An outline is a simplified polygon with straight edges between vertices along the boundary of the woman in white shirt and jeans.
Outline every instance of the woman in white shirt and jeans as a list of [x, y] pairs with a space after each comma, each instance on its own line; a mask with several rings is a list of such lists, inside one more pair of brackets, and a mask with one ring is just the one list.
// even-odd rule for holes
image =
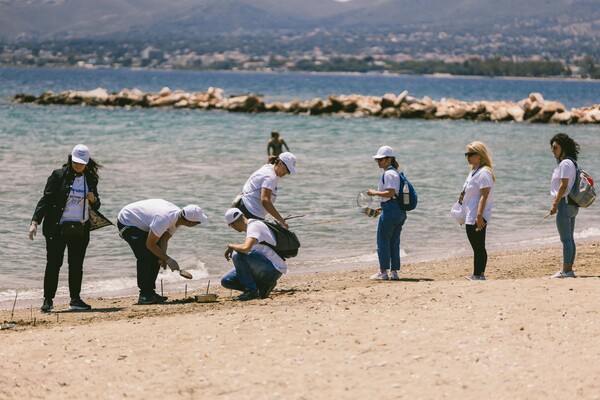
[[487, 224], [491, 219], [493, 200], [493, 188], [495, 181], [495, 177], [490, 153], [485, 144], [479, 141], [474, 141], [467, 145], [465, 155], [467, 162], [471, 167], [471, 171], [468, 176], [461, 194], [462, 207], [465, 217], [466, 234], [474, 252], [474, 273], [466, 279], [476, 281], [486, 279], [484, 274], [487, 263], [487, 252], [485, 243]]
[[553, 172], [551, 180], [551, 194], [554, 198], [550, 211], [551, 216], [556, 214], [556, 223], [558, 231], [563, 247], [563, 268], [551, 277], [556, 278], [570, 278], [575, 277], [573, 270], [573, 266], [576, 253], [576, 248], [573, 235], [574, 231], [576, 214], [578, 214], [578, 207], [568, 203], [568, 196], [576, 180], [576, 161], [578, 157], [580, 147], [574, 140], [564, 133], [558, 133], [550, 140], [551, 150], [558, 163]]

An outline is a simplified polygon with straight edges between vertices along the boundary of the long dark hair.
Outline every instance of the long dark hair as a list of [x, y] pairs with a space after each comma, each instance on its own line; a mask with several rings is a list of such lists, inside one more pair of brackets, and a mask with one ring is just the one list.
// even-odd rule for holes
[[277, 163], [278, 160], [279, 162], [279, 157], [274, 155], [270, 155], [272, 156], [269, 156], [267, 161], [269, 165], [270, 164], [274, 164], [273, 165]]
[[[85, 169], [84, 172], [87, 171], [95, 180], [99, 180], [99, 176], [98, 171], [99, 169], [103, 168], [103, 165], [96, 161], [92, 158], [90, 157]], [[62, 166], [71, 168], [72, 159], [72, 155], [70, 155], [69, 154], [67, 163]]]
[[387, 157], [391, 159], [391, 165], [396, 169], [400, 168], [399, 167], [399, 163], [396, 161], [395, 157]]
[[565, 133], [556, 133], [550, 141], [550, 146], [555, 142], [561, 146], [563, 158], [570, 158], [577, 162], [579, 151], [580, 153], [580, 145], [576, 142]]

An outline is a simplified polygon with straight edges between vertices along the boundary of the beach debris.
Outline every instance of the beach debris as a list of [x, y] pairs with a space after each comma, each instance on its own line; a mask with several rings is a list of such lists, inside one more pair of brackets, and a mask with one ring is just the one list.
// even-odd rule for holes
[[109, 93], [104, 88], [98, 88], [88, 91], [65, 91], [58, 93], [47, 91], [38, 96], [22, 93], [14, 95], [12, 99], [13, 103], [30, 103], [42, 105], [70, 105], [104, 107], [181, 108], [189, 109], [220, 110], [232, 112], [259, 113], [273, 112], [312, 115], [335, 115], [354, 118], [371, 117], [406, 119], [447, 120], [470, 120], [477, 121], [570, 124], [600, 124], [600, 104], [568, 110], [560, 102], [547, 100], [539, 93], [531, 93], [528, 97], [517, 102], [501, 101], [465, 101], [449, 98], [443, 98], [437, 101], [425, 96], [421, 99], [412, 96], [405, 90], [398, 95], [387, 93], [380, 97], [354, 94], [346, 95], [329, 95], [326, 99], [316, 98], [310, 100], [266, 103], [261, 95], [252, 93], [227, 97], [222, 89], [211, 87], [205, 92], [195, 92], [189, 93], [182, 90], [173, 91], [167, 87], [156, 93], [145, 93], [136, 88]]
[[4, 323], [0, 324], [0, 330], [6, 330], [11, 329], [17, 326], [18, 325], [14, 322], [7, 322], [5, 321]]

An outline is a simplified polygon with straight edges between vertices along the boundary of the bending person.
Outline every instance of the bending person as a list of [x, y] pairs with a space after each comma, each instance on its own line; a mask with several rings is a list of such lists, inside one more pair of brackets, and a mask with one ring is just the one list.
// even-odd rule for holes
[[248, 220], [238, 208], [231, 208], [225, 214], [226, 223], [233, 229], [239, 232], [246, 232], [246, 238], [244, 242], [237, 244], [229, 244], [226, 249], [224, 255], [227, 260], [233, 260], [234, 268], [223, 276], [221, 280], [221, 285], [226, 288], [244, 292], [236, 299], [244, 301], [260, 298], [267, 298], [277, 283], [282, 274], [287, 272], [287, 266], [282, 258], [271, 248], [263, 243], [267, 243], [276, 246], [276, 239], [270, 229], [264, 222], [254, 219]]
[[569, 203], [568, 196], [576, 180], [576, 162], [578, 157], [580, 146], [571, 138], [566, 134], [562, 133], [558, 133], [550, 139], [551, 150], [557, 162], [551, 178], [551, 194], [554, 198], [550, 211], [551, 216], [556, 214], [556, 222], [557, 228], [563, 248], [563, 260], [562, 269], [552, 276], [554, 278], [571, 278], [575, 277], [573, 268], [576, 252], [576, 248], [574, 237], [575, 220], [579, 210], [577, 206]]
[[139, 304], [150, 304], [163, 303], [168, 298], [155, 293], [155, 283], [161, 266], [164, 270], [168, 266], [173, 272], [180, 269], [177, 261], [170, 257], [167, 253], [168, 242], [177, 231], [180, 226], [192, 227], [207, 221], [207, 217], [201, 208], [196, 205], [189, 205], [181, 209], [168, 201], [160, 199], [150, 199], [132, 203], [124, 207], [118, 214], [118, 224], [119, 234], [130, 246], [137, 260], [137, 283], [140, 291]]
[[291, 153], [285, 152], [276, 157], [271, 157], [270, 162], [264, 165], [250, 176], [243, 187], [242, 197], [234, 206], [240, 209], [247, 218], [264, 220], [267, 213], [271, 215], [280, 222], [287, 228], [288, 224], [275, 207], [274, 204], [277, 197], [279, 179], [284, 176], [290, 174], [296, 174], [296, 157]]
[[43, 221], [43, 234], [46, 240], [47, 260], [44, 277], [44, 300], [40, 311], [47, 312], [53, 310], [53, 302], [57, 289], [60, 269], [63, 263], [65, 249], [68, 248], [69, 283], [70, 301], [69, 305], [71, 310], [88, 310], [92, 308], [80, 298], [83, 273], [83, 263], [90, 237], [90, 208], [97, 211], [101, 205], [97, 189], [98, 179], [98, 169], [103, 167], [91, 158], [89, 147], [78, 143], [74, 148], [62, 168], [54, 170], [48, 179], [43, 194], [36, 207], [29, 229], [29, 238], [33, 240], [37, 232], [37, 226]]

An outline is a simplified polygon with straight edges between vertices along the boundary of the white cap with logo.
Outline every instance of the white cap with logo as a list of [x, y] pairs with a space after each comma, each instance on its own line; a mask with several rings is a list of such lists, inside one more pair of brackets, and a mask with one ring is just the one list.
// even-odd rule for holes
[[226, 223], [229, 225], [236, 221], [243, 215], [241, 211], [237, 208], [231, 208], [226, 211], [225, 216]]
[[393, 150], [390, 146], [383, 146], [378, 149], [377, 154], [372, 157], [375, 159], [379, 159], [389, 157], [395, 157]]
[[182, 209], [183, 213], [183, 217], [187, 220], [193, 222], [198, 222], [202, 223], [207, 222], [208, 218], [201, 208], [197, 205], [187, 205]]
[[82, 144], [77, 144], [73, 149], [71, 154], [72, 158], [72, 161], [79, 164], [86, 164], [86, 166], [89, 162], [90, 155], [90, 151], [88, 147]]
[[282, 152], [278, 157], [286, 166], [290, 172], [290, 174], [296, 174], [296, 166], [297, 162], [296, 158], [292, 153], [288, 152]]

